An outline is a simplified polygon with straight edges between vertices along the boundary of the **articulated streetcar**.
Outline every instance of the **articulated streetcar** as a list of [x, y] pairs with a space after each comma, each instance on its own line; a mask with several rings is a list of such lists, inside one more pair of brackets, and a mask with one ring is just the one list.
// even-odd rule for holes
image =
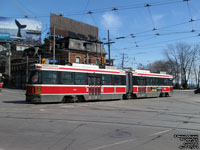
[[150, 71], [144, 70], [136, 70], [129, 73], [130, 75], [128, 83], [127, 82], [129, 89], [128, 87], [127, 96], [128, 96], [132, 98], [152, 97], [161, 97], [166, 96], [164, 97], [171, 96], [172, 96], [173, 90], [173, 81], [172, 83], [173, 78], [171, 75], [163, 74], [150, 73]]
[[57, 102], [62, 102], [100, 100], [121, 99], [145, 97], [171, 96], [173, 90], [172, 83], [172, 76], [164, 74], [155, 74], [148, 72], [137, 71], [129, 71], [114, 69], [100, 69], [98, 66], [81, 64], [74, 64], [71, 66], [56, 65], [40, 64], [35, 64], [33, 68], [31, 69], [27, 86], [26, 93], [26, 101], [34, 103]]
[[3, 77], [1, 73], [0, 74], [0, 92], [2, 90], [3, 84]]

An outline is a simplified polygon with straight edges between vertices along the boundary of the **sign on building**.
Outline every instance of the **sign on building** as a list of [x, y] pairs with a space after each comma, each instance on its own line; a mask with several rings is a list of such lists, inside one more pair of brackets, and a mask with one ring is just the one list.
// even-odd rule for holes
[[54, 34], [54, 27], [55, 29], [55, 34], [60, 35], [66, 37], [79, 38], [77, 39], [88, 40], [94, 41], [98, 40], [98, 27], [91, 25], [78, 21], [65, 17], [59, 15], [53, 14], [51, 14], [50, 19], [50, 28], [51, 34]]
[[0, 40], [3, 41], [9, 41], [13, 40], [20, 41], [31, 44], [40, 44], [41, 42], [41, 30], [42, 26], [41, 22], [35, 19], [23, 18], [14, 18], [0, 17]]

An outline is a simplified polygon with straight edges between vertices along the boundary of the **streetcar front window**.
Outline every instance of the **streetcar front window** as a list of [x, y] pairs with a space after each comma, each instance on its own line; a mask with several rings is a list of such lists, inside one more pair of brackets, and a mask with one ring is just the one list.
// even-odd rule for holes
[[31, 71], [29, 75], [28, 84], [36, 84], [41, 83], [41, 72], [37, 71]]

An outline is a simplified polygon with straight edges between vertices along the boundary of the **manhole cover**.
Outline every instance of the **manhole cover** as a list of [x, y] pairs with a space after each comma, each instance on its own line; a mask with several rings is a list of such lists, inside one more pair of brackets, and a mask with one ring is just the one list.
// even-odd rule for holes
[[117, 138], [121, 138], [128, 137], [132, 136], [132, 133], [118, 129], [117, 129], [111, 134], [109, 135], [112, 137]]

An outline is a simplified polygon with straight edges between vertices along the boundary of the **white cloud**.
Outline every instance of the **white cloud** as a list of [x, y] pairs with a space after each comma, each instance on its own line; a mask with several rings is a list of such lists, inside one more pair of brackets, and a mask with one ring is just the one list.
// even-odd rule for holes
[[122, 23], [120, 17], [119, 16], [115, 14], [110, 12], [107, 12], [103, 14], [101, 20], [101, 24], [107, 29], [116, 29], [120, 27], [121, 27]]
[[156, 15], [152, 15], [152, 17], [155, 23], [159, 23], [159, 21], [161, 21], [164, 17], [164, 15], [162, 14], [154, 14]]

